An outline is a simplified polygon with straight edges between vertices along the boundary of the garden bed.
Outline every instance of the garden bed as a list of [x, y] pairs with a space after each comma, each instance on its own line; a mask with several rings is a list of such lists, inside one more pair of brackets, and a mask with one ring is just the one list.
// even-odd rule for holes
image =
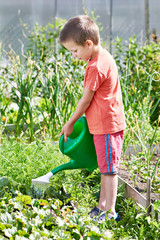
[[[129, 166], [127, 166], [126, 161], [129, 161], [129, 159], [125, 158], [122, 161], [122, 163], [119, 168], [119, 173], [118, 175], [134, 188], [141, 194], [146, 198], [147, 198], [147, 181], [144, 177], [141, 171], [138, 172], [137, 171], [135, 176], [133, 172], [132, 172]], [[159, 200], [160, 202], [160, 185], [158, 181], [157, 182], [153, 181], [153, 185], [151, 189], [151, 203], [154, 203], [154, 201]], [[156, 152], [154, 155], [152, 162], [154, 164], [160, 156], [160, 153]], [[155, 178], [160, 178], [160, 171], [158, 167]], [[160, 211], [160, 206], [159, 209]]]

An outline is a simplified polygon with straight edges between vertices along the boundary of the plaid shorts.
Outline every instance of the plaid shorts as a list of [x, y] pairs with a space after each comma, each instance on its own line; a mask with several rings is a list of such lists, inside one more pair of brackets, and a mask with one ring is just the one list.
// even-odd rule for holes
[[102, 174], [117, 174], [120, 161], [120, 159], [122, 148], [124, 136], [124, 132], [122, 129], [122, 131], [115, 133], [111, 134], [97, 135], [93, 135], [94, 142], [97, 156], [98, 167], [99, 167], [101, 175]]

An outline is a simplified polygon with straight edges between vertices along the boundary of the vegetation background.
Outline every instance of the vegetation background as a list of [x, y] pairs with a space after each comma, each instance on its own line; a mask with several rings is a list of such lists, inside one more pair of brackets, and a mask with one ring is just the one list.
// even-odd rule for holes
[[[100, 224], [89, 220], [88, 215], [89, 209], [96, 204], [99, 194], [99, 187], [100, 175], [98, 169], [91, 173], [85, 170], [64, 171], [54, 176], [46, 189], [36, 189], [31, 186], [31, 179], [42, 175], [59, 165], [69, 160], [61, 154], [57, 145], [52, 144], [59, 139], [59, 135], [62, 126], [72, 114], [77, 103], [81, 97], [85, 67], [85, 63], [79, 61], [72, 58], [69, 52], [59, 45], [57, 38], [64, 21], [63, 19], [57, 19], [54, 23], [43, 26], [36, 24], [32, 30], [28, 30], [28, 26], [22, 22], [23, 33], [27, 38], [28, 45], [24, 47], [22, 43], [21, 56], [11, 47], [8, 52], [1, 48], [1, 59], [7, 58], [7, 62], [1, 61], [0, 68], [0, 162], [1, 167], [0, 172], [0, 238], [5, 239], [156, 239], [160, 238], [160, 227], [157, 218], [159, 203], [158, 199], [154, 204], [155, 216], [147, 216], [147, 210], [139, 207], [133, 201], [124, 199], [123, 195], [124, 191], [123, 186], [119, 189], [116, 209], [123, 218], [118, 224], [113, 221], [108, 221]], [[140, 179], [134, 176], [140, 176], [145, 183], [149, 176], [152, 181], [152, 191], [159, 193], [160, 185], [160, 157], [155, 155], [160, 139], [159, 111], [160, 93], [159, 77], [160, 42], [152, 40], [149, 44], [141, 45], [135, 36], [124, 43], [121, 38], [117, 38], [114, 44], [115, 51], [114, 56], [118, 66], [124, 104], [127, 127], [125, 132], [124, 151], [131, 145], [140, 145], [141, 151], [135, 155], [127, 156], [130, 161], [122, 163], [129, 168], [135, 182]], [[96, 16], [91, 16], [97, 21]]]

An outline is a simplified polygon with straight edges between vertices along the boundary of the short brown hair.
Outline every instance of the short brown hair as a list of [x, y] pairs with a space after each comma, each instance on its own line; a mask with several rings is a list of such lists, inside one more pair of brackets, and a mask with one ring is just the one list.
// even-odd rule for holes
[[76, 44], [84, 46], [86, 40], [92, 40], [95, 45], [98, 45], [99, 41], [99, 31], [98, 27], [94, 21], [88, 16], [84, 15], [80, 15], [71, 18], [67, 21], [60, 33], [59, 40], [60, 38], [60, 43], [63, 44], [63, 43], [68, 41], [73, 40]]

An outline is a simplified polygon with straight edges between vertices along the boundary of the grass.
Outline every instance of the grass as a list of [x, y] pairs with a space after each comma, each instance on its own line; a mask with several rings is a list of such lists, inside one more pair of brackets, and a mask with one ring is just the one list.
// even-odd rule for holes
[[[24, 142], [21, 138], [21, 142], [17, 143], [14, 139], [9, 141], [5, 139], [1, 148], [0, 156], [1, 160], [1, 176], [5, 175], [9, 176], [17, 182], [17, 183], [20, 182], [29, 186], [31, 183], [31, 178], [33, 178], [37, 177], [46, 173], [56, 166], [57, 164], [57, 167], [60, 163], [62, 157], [59, 150], [57, 146], [52, 145], [51, 141], [50, 140], [43, 142], [42, 142], [38, 140], [29, 144]], [[10, 175], [11, 172], [11, 177]]]

